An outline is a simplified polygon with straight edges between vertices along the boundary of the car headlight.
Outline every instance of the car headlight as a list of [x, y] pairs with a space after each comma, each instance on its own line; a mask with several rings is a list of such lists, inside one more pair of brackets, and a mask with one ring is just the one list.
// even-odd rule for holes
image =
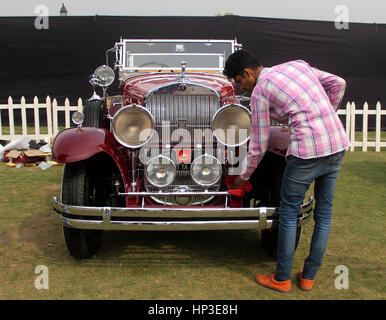
[[222, 168], [220, 163], [215, 157], [208, 155], [203, 155], [196, 158], [193, 162], [190, 169], [191, 175], [194, 181], [198, 184], [204, 186], [210, 186], [218, 182], [221, 177], [222, 172]]
[[223, 107], [218, 110], [215, 114], [212, 121], [212, 127], [213, 133], [217, 140], [224, 145], [232, 147], [239, 146], [247, 142], [250, 136], [251, 122], [251, 114], [249, 110], [241, 105], [235, 104], [231, 104]]
[[116, 139], [122, 144], [130, 148], [138, 148], [142, 146], [148, 142], [152, 137], [154, 133], [155, 122], [153, 116], [144, 108], [140, 106], [136, 105], [132, 105], [121, 108], [116, 114], [113, 119], [112, 124], [113, 133]]
[[115, 74], [113, 70], [109, 67], [105, 65], [99, 67], [93, 72], [99, 77], [98, 81], [98, 85], [102, 87], [106, 87], [110, 86], [113, 82], [115, 78]]
[[155, 186], [159, 187], [163, 187], [167, 186], [173, 182], [175, 178], [176, 174], [176, 167], [172, 160], [167, 157], [162, 155], [158, 155], [150, 160], [147, 164], [145, 168], [145, 173], [147, 178], [149, 182]]
[[73, 123], [79, 126], [83, 123], [84, 119], [84, 115], [83, 113], [79, 111], [75, 111], [72, 115], [72, 119]]

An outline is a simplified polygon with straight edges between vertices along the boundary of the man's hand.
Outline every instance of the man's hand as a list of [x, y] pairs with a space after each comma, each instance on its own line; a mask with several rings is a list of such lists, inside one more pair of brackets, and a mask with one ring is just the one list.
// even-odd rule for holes
[[231, 189], [238, 189], [242, 187], [246, 182], [245, 180], [241, 179], [241, 177], [239, 176], [237, 176], [234, 181], [230, 188]]

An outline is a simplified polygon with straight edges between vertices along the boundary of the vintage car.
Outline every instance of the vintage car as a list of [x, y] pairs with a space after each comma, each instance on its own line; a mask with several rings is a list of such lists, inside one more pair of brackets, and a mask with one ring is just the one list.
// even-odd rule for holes
[[[250, 136], [251, 116], [248, 97], [241, 95], [234, 83], [222, 75], [224, 64], [230, 54], [241, 47], [235, 40], [131, 40], [122, 38], [114, 47], [106, 52], [106, 65], [98, 67], [89, 79], [95, 93], [86, 101], [82, 112], [72, 113], [72, 119], [76, 126], [62, 131], [56, 136], [52, 148], [53, 160], [65, 164], [62, 181], [61, 199], [54, 198], [54, 209], [63, 226], [64, 238], [71, 256], [79, 259], [92, 257], [101, 246], [103, 230], [189, 231], [194, 230], [261, 230], [262, 245], [266, 252], [274, 256], [277, 245], [281, 177], [285, 164], [285, 155], [289, 140], [288, 129], [279, 125], [272, 125], [268, 150], [250, 180], [252, 189], [231, 190], [232, 179], [240, 173], [242, 160], [245, 156]], [[312, 216], [313, 200], [310, 196], [305, 200], [298, 217], [297, 243], [304, 223]], [[120, 94], [108, 96], [107, 88], [115, 81], [119, 83]], [[107, 65], [113, 60], [114, 70]]]

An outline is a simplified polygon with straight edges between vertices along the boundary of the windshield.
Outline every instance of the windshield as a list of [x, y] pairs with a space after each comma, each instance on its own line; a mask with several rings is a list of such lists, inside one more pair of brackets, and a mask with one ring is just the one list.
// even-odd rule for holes
[[125, 52], [124, 61], [124, 66], [134, 71], [141, 70], [181, 70], [181, 62], [185, 61], [187, 70], [209, 70], [222, 71], [225, 62], [227, 58], [234, 50], [234, 45], [233, 41], [207, 41], [203, 40], [199, 41], [189, 40], [175, 41], [145, 40], [141, 41], [135, 40], [124, 40], [124, 48]]

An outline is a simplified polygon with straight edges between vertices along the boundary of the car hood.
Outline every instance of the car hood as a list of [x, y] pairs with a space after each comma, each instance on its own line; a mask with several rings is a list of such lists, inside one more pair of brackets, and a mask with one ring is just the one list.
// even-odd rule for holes
[[[127, 103], [143, 103], [145, 96], [151, 91], [162, 86], [170, 85], [176, 83], [179, 79], [181, 73], [173, 73], [159, 73], [141, 74], [131, 77], [123, 82], [121, 89], [121, 93], [124, 97]], [[223, 76], [216, 74], [192, 73], [185, 73], [185, 79], [187, 83], [207, 87], [217, 92], [223, 101], [235, 94], [236, 88], [233, 83]]]

